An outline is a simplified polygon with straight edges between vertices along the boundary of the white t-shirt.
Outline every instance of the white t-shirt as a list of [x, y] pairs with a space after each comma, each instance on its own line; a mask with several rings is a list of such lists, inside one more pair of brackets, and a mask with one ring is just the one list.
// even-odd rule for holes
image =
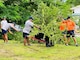
[[1, 29], [8, 30], [8, 29], [10, 26], [6, 20], [2, 20], [1, 23]]
[[12, 23], [7, 23], [9, 24], [9, 28], [12, 27], [14, 27], [14, 24]]
[[24, 29], [23, 27], [23, 32], [26, 33], [30, 33], [31, 29], [33, 26], [34, 25], [33, 22], [32, 23], [29, 19], [28, 21], [26, 21]]

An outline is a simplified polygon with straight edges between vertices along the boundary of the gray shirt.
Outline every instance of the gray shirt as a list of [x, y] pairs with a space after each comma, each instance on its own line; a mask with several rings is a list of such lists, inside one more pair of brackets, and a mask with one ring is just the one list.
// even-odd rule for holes
[[28, 20], [27, 20], [25, 24], [25, 28], [24, 26], [23, 31], [24, 33], [28, 33], [29, 34], [31, 30], [31, 29], [33, 26], [34, 25], [32, 21]]

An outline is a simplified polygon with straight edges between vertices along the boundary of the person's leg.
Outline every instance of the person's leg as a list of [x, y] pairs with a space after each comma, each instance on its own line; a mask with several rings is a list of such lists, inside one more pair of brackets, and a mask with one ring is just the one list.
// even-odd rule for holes
[[77, 41], [75, 37], [74, 30], [72, 30], [72, 37], [76, 46], [78, 46]]
[[6, 32], [4, 35], [5, 42], [8, 43], [8, 37]]
[[70, 41], [70, 31], [67, 31], [67, 36], [66, 34], [67, 40], [66, 45], [68, 45]]
[[5, 38], [3, 34], [2, 37], [4, 41], [5, 44]]
[[2, 29], [2, 36], [4, 41], [5, 42], [3, 43], [8, 42], [7, 31]]
[[23, 34], [24, 42], [24, 46], [26, 46], [26, 42], [29, 46], [30, 44], [28, 35], [30, 34], [24, 33]]
[[63, 35], [64, 43], [67, 44], [67, 41], [66, 34]]
[[26, 38], [24, 38], [24, 46], [26, 46], [26, 42], [27, 42]]
[[27, 37], [27, 38], [26, 41], [27, 39], [27, 44], [30, 45], [29, 37]]
[[67, 38], [67, 43], [71, 42], [70, 41], [70, 37]]
[[78, 46], [76, 38], [74, 37], [72, 37], [76, 46], [77, 44]]
[[24, 46], [26, 46], [26, 42], [29, 46], [30, 44], [30, 42], [28, 37], [26, 38], [24, 38]]

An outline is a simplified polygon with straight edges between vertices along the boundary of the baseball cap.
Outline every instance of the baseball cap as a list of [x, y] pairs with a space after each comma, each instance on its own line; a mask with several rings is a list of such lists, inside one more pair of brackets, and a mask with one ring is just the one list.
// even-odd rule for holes
[[31, 16], [28, 18], [33, 20], [33, 17]]
[[67, 19], [70, 19], [70, 16], [68, 16]]

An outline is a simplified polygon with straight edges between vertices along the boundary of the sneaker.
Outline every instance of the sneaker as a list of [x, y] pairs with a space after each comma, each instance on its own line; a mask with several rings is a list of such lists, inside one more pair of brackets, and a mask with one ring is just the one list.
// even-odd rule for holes
[[76, 47], [78, 47], [78, 44], [76, 44]]
[[46, 45], [46, 47], [52, 47], [50, 45]]
[[31, 46], [31, 44], [28, 44], [28, 46]]
[[64, 44], [67, 46], [68, 46], [68, 44]]

